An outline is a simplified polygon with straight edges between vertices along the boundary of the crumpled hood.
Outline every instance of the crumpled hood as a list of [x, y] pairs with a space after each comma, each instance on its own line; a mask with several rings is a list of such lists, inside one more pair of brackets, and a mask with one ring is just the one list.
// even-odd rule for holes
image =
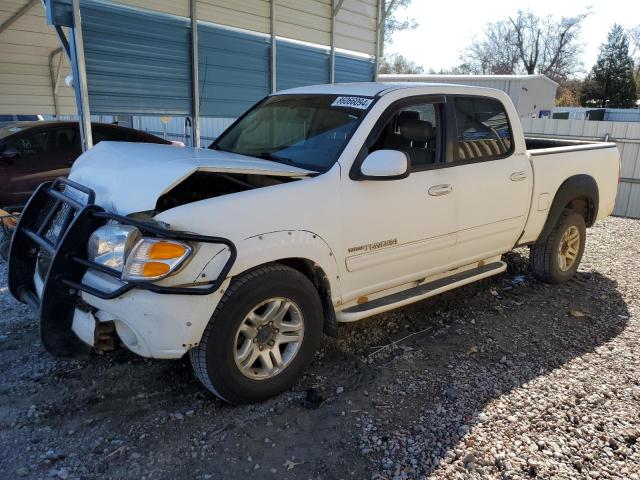
[[159, 197], [196, 171], [270, 175], [276, 176], [301, 177], [309, 175], [311, 171], [258, 158], [214, 150], [153, 144], [102, 141], [77, 159], [72, 168], [69, 178], [94, 190], [96, 195], [96, 203], [109, 211], [123, 215], [143, 211], [153, 210]]

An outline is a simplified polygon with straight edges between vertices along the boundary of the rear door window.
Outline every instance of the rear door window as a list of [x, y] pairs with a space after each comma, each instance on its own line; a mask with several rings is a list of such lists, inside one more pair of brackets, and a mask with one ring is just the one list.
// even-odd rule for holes
[[458, 161], [480, 161], [501, 158], [510, 154], [513, 148], [512, 134], [505, 108], [501, 102], [495, 99], [483, 97], [453, 97], [456, 119], [456, 130], [458, 146]]

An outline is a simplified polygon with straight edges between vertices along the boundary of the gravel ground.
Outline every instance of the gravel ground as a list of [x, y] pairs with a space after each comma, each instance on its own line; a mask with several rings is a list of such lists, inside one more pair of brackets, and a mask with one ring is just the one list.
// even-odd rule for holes
[[640, 318], [640, 221], [610, 218], [589, 230], [585, 258], [576, 279], [558, 287], [541, 284], [529, 276], [527, 249], [508, 254], [509, 272], [490, 280], [429, 301], [344, 327], [339, 340], [327, 338], [309, 371], [291, 391], [258, 406], [230, 407], [213, 398], [192, 378], [188, 361], [151, 361], [123, 351], [79, 361], [56, 361], [42, 350], [36, 320], [26, 307], [14, 301], [6, 291], [6, 266], [0, 266], [0, 469], [4, 478], [226, 479], [230, 477], [295, 479], [552, 478], [640, 478]]

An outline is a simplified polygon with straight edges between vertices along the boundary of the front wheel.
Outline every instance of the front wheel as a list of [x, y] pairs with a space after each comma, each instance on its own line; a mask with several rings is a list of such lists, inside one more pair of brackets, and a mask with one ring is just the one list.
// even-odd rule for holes
[[554, 284], [566, 281], [573, 277], [577, 270], [585, 248], [586, 232], [585, 220], [581, 214], [571, 210], [565, 210], [544, 242], [534, 244], [531, 248], [531, 265], [534, 275], [541, 281]]
[[204, 333], [200, 345], [190, 351], [190, 358], [196, 377], [211, 391], [225, 401], [236, 404], [261, 401], [278, 394], [292, 386], [304, 369], [311, 361], [322, 334], [322, 307], [320, 299], [312, 283], [300, 272], [282, 265], [272, 264], [247, 272], [234, 280], [218, 305]]

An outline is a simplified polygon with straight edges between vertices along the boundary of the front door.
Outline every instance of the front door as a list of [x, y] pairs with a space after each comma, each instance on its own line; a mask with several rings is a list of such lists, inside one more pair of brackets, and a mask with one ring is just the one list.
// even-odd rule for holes
[[385, 181], [377, 180], [346, 180], [342, 186], [342, 205], [348, 206], [342, 213], [344, 255], [342, 282], [345, 303], [377, 292], [423, 279], [432, 274], [446, 270], [453, 261], [453, 251], [456, 241], [455, 198], [447, 188], [453, 181], [451, 168], [440, 168], [445, 162], [443, 143], [442, 120], [444, 116], [444, 100], [422, 98], [404, 100], [392, 107], [381, 117], [380, 125], [372, 131], [382, 133], [369, 139], [359, 158], [377, 150], [386, 149], [402, 150], [410, 159], [410, 175], [402, 179]]

